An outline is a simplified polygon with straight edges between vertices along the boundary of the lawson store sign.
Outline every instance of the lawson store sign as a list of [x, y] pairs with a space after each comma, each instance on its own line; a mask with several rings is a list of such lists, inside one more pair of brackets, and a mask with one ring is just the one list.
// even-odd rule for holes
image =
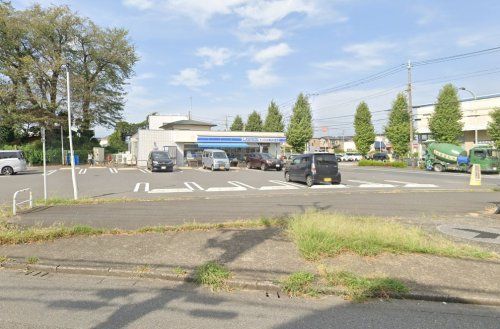
[[197, 136], [197, 143], [286, 143], [286, 137], [227, 137], [221, 136], [213, 137], [201, 136]]

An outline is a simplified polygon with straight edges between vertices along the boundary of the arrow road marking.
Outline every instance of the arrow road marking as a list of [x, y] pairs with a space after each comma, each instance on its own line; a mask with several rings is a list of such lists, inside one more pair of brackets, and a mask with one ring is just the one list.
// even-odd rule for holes
[[390, 184], [383, 184], [370, 182], [357, 180], [348, 180], [351, 182], [362, 184], [357, 187], [364, 188], [391, 188], [395, 187], [394, 185]]
[[402, 181], [388, 180], [384, 180], [387, 182], [401, 184], [405, 184], [404, 187], [407, 188], [437, 188], [438, 186], [434, 184], [423, 184], [408, 182]]

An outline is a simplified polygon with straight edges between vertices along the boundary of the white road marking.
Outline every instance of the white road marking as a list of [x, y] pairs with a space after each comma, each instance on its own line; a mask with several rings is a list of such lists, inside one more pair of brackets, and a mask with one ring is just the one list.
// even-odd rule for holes
[[288, 182], [276, 180], [269, 180], [269, 182], [284, 186], [290, 186], [298, 188], [304, 188], [307, 186], [299, 184], [291, 182]]
[[147, 173], [145, 174], [152, 173], [150, 171], [143, 169], [139, 169], [139, 171], [143, 172], [141, 173]]
[[384, 180], [387, 182], [400, 184], [404, 184], [404, 187], [407, 188], [437, 188], [438, 186], [434, 184], [424, 184], [408, 182], [403, 181], [389, 180]]
[[273, 180], [270, 180], [271, 183], [277, 184], [279, 185], [267, 186], [263, 186], [258, 189], [264, 191], [273, 190], [288, 190], [297, 189], [300, 187], [294, 186], [285, 182]]
[[78, 173], [79, 175], [83, 175], [86, 174], [87, 170], [86, 168], [84, 169], [80, 169]]
[[109, 170], [111, 173], [112, 174], [117, 174], [118, 172], [119, 171], [115, 168], [110, 167]]
[[311, 188], [316, 189], [340, 189], [347, 188], [347, 186], [343, 184], [331, 184], [329, 185], [315, 185], [311, 186]]
[[250, 189], [258, 189], [254, 187], [244, 183], [237, 181], [228, 181], [229, 184], [236, 186], [240, 186]]
[[144, 184], [144, 192], [149, 192], [149, 183], [144, 182], [140, 182], [136, 184], [134, 188], [133, 192], [139, 192], [139, 190], [142, 184]]
[[48, 176], [56, 172], [58, 170], [50, 170], [47, 172], [47, 176]]
[[209, 188], [204, 191], [209, 192], [232, 192], [240, 191], [244, 191], [248, 190], [244, 187], [240, 186], [234, 186], [232, 187], [215, 187]]
[[390, 184], [385, 184], [369, 182], [365, 181], [355, 180], [349, 180], [347, 181], [361, 184], [357, 187], [362, 188], [391, 188], [395, 187], [394, 185]]
[[201, 186], [194, 182], [184, 182], [184, 184], [188, 189], [192, 190], [196, 189], [191, 186], [192, 184], [197, 189], [202, 191], [205, 189], [201, 187]]

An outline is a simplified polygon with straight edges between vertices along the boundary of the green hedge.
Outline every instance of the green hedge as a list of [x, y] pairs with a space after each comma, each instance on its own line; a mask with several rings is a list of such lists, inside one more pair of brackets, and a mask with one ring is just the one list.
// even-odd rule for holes
[[362, 160], [358, 162], [358, 166], [370, 166], [387, 167], [402, 168], [407, 167], [407, 163], [399, 161], [389, 162], [370, 160], [362, 159], [364, 160]]
[[[5, 150], [22, 150], [28, 163], [32, 165], [41, 165], [43, 162], [43, 152], [41, 143], [36, 142], [34, 143], [28, 144], [21, 146], [16, 146], [8, 145], [0, 146], [0, 149]], [[61, 164], [61, 148], [52, 148], [50, 149], [46, 149], [46, 160], [47, 164]], [[87, 162], [87, 154], [92, 150], [74, 150], [74, 154], [79, 156], [80, 164]]]

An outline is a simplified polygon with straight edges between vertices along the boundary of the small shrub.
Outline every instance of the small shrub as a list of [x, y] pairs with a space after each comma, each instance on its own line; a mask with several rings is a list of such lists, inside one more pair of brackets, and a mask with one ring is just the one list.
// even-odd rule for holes
[[27, 258], [26, 262], [29, 264], [34, 264], [38, 263], [39, 260], [38, 257], [34, 256], [31, 256]]
[[225, 281], [229, 278], [231, 274], [229, 270], [224, 266], [212, 261], [210, 261], [198, 267], [195, 272], [195, 281], [199, 284], [210, 286], [212, 290], [220, 290], [226, 288]]
[[371, 166], [384, 167], [403, 168], [407, 167], [407, 165], [405, 162], [397, 161], [390, 162], [382, 161], [371, 160], [363, 159], [358, 162], [358, 166]]
[[283, 290], [292, 296], [307, 295], [316, 295], [317, 291], [312, 287], [313, 281], [314, 283], [315, 278], [314, 274], [307, 272], [300, 271], [290, 274], [285, 280], [281, 281], [281, 286]]
[[187, 274], [187, 271], [184, 269], [180, 267], [175, 267], [173, 270], [174, 273], [179, 276], [183, 276]]

